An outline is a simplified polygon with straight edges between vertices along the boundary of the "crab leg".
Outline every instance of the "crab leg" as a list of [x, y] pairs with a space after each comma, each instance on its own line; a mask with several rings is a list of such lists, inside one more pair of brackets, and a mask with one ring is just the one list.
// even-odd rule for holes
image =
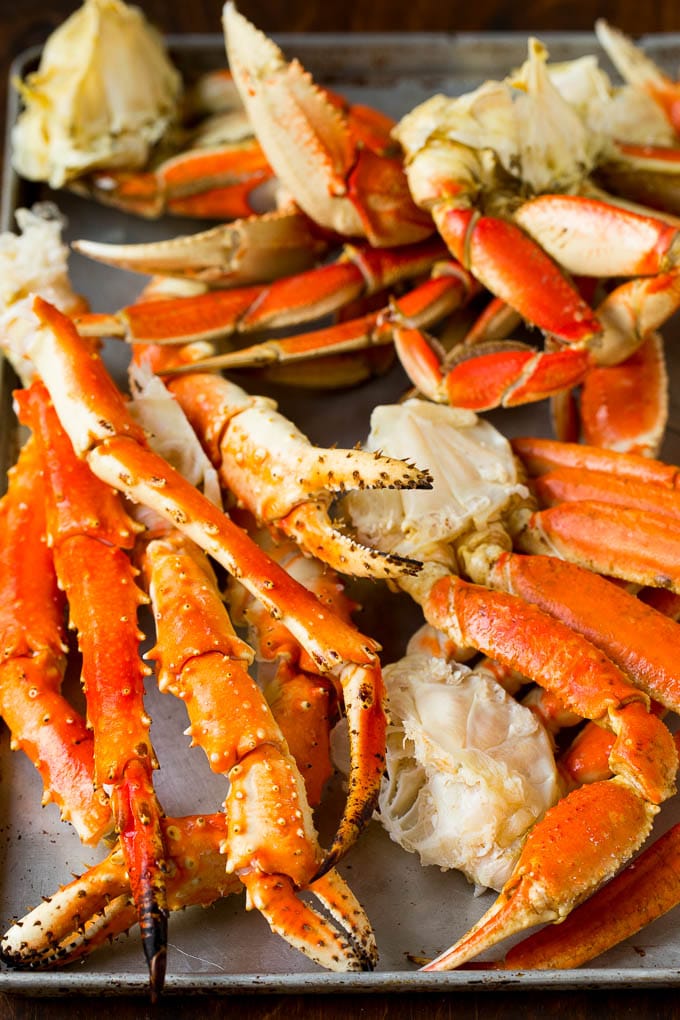
[[229, 369], [294, 364], [330, 354], [340, 354], [391, 343], [395, 335], [396, 324], [401, 322], [422, 327], [428, 326], [464, 305], [474, 296], [478, 289], [474, 280], [456, 264], [449, 262], [437, 265], [437, 274], [398, 299], [392, 299], [389, 308], [336, 324], [329, 327], [279, 339], [268, 339], [252, 346], [200, 359], [191, 365], [171, 367], [165, 370], [170, 375], [199, 370]]
[[40, 773], [45, 790], [43, 804], [52, 800], [59, 806], [62, 819], [71, 821], [83, 842], [94, 846], [113, 825], [107, 796], [94, 788], [93, 741], [84, 721], [60, 693], [66, 650], [63, 622], [64, 600], [57, 586], [52, 554], [45, 540], [45, 508], [40, 476], [41, 457], [34, 437], [23, 446], [16, 466], [10, 470], [8, 491], [0, 503], [0, 628], [2, 655], [0, 666], [0, 713], [11, 731], [13, 748], [23, 749]]
[[210, 292], [186, 297], [138, 302], [113, 315], [97, 314], [81, 316], [77, 321], [79, 331], [86, 336], [118, 336], [137, 343], [182, 343], [308, 321], [329, 313], [359, 296], [392, 286], [399, 280], [426, 272], [445, 251], [441, 242], [435, 241], [379, 252], [367, 247], [345, 248], [344, 253], [336, 262], [296, 275], [277, 280], [265, 287], [259, 285]]
[[249, 216], [257, 211], [252, 198], [253, 192], [274, 176], [258, 142], [252, 137], [214, 147], [199, 147], [170, 157], [152, 171], [95, 171], [71, 183], [71, 190], [100, 202], [149, 219], [155, 219], [166, 213], [180, 216], [226, 220]]
[[296, 899], [295, 890], [309, 885], [322, 860], [301, 776], [276, 721], [247, 668], [253, 653], [234, 633], [212, 571], [204, 554], [179, 531], [169, 529], [149, 542], [142, 555], [143, 569], [157, 623], [157, 644], [149, 656], [158, 660], [159, 689], [170, 691], [184, 701], [190, 718], [189, 736], [205, 751], [211, 770], [228, 775], [230, 786], [224, 807], [230, 824], [223, 848], [227, 854], [226, 872], [237, 874], [249, 891], [248, 904], [260, 908], [276, 931], [311, 958], [335, 969], [359, 969], [370, 962], [375, 949], [367, 920], [348, 932], [351, 940], [346, 941], [308, 907]]
[[588, 566], [598, 572], [642, 584], [679, 590], [680, 526], [674, 482], [678, 469], [644, 457], [570, 444], [552, 444], [546, 440], [519, 439], [512, 445], [531, 473], [544, 470], [551, 457], [562, 464], [535, 480], [537, 495], [547, 503], [558, 502], [519, 521], [515, 533], [515, 544], [526, 553], [548, 553]]
[[[232, 585], [229, 598], [231, 608], [239, 623], [249, 626], [258, 658], [265, 662], [278, 660], [275, 676], [267, 683], [265, 692], [303, 776], [311, 806], [320, 803], [323, 787], [333, 770], [330, 752], [330, 731], [339, 714], [338, 703], [341, 694], [329, 680], [320, 675], [304, 650], [280, 622], [272, 619], [239, 585]], [[348, 622], [356, 606], [345, 594], [343, 585], [337, 574], [318, 560], [303, 553], [292, 540], [277, 542], [267, 532], [257, 532], [257, 539], [282, 566]], [[350, 733], [354, 733], [356, 720], [350, 719]]]
[[87, 240], [75, 241], [71, 247], [85, 256], [120, 268], [142, 273], [187, 278], [212, 287], [242, 285], [273, 280], [281, 276], [309, 269], [326, 250], [327, 243], [313, 223], [298, 210], [285, 210], [221, 225], [189, 236], [183, 235], [164, 241], [119, 245]]
[[[164, 849], [160, 823], [161, 812], [155, 798], [151, 777], [155, 761], [148, 734], [150, 722], [143, 709], [143, 678], [146, 671], [137, 653], [141, 635], [137, 622], [137, 610], [145, 599], [134, 583], [134, 573], [125, 550], [133, 544], [136, 528], [123, 509], [116, 494], [91, 475], [87, 465], [77, 459], [42, 386], [38, 383], [18, 394], [23, 421], [30, 425], [40, 445], [47, 496], [47, 532], [53, 548], [58, 579], [67, 596], [72, 626], [76, 629], [83, 659], [82, 674], [88, 709], [88, 720], [94, 732], [95, 781], [97, 786], [112, 785], [111, 805], [124, 852], [140, 922], [143, 944], [149, 966], [152, 994], [158, 994], [164, 982], [167, 918], [164, 885]], [[106, 605], [109, 613], [104, 623], [99, 606]]]
[[[52, 400], [77, 452], [99, 478], [159, 513], [216, 559], [273, 613], [279, 615], [321, 670], [337, 673], [348, 701], [356, 700], [363, 721], [359, 730], [371, 733], [370, 743], [380, 746], [385, 723], [382, 705], [382, 680], [373, 642], [346, 625], [271, 560], [231, 520], [146, 446], [144, 432], [131, 420], [123, 398], [108, 377], [98, 356], [87, 349], [70, 321], [38, 297], [33, 306], [38, 319], [35, 330], [27, 340], [29, 354], [40, 374], [52, 380]], [[360, 778], [367, 796], [360, 808], [344, 818], [326, 862], [333, 862], [346, 850], [370, 814], [382, 772], [382, 757], [377, 754], [371, 764], [371, 774]]]

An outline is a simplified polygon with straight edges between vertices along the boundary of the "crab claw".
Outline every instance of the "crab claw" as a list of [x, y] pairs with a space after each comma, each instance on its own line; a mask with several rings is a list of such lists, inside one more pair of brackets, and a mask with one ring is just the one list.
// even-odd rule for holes
[[411, 198], [399, 155], [386, 155], [359, 141], [353, 134], [346, 114], [295, 60], [288, 64], [279, 48], [237, 11], [232, 2], [224, 6], [223, 21], [229, 63], [243, 102], [267, 158], [277, 177], [302, 209], [319, 224], [346, 236], [365, 237], [376, 246], [416, 242], [434, 232], [430, 216], [418, 209]]
[[[429, 971], [449, 970], [455, 968], [509, 936], [537, 924], [560, 921], [599, 884], [614, 874], [620, 863], [637, 850], [649, 833], [656, 808], [617, 778], [577, 789], [551, 810], [529, 836], [515, 871], [493, 905], [463, 938], [422, 969]], [[574, 844], [574, 854], [555, 854], [554, 848], [559, 842]]]
[[406, 462], [355, 449], [322, 449], [315, 446], [289, 421], [280, 414], [271, 400], [253, 397], [223, 377], [201, 373], [192, 373], [172, 380], [169, 387], [193, 426], [227, 489], [259, 520], [269, 526], [273, 525], [336, 570], [358, 576], [387, 577], [417, 573], [420, 565], [414, 560], [369, 549], [338, 529], [327, 512], [334, 495], [356, 488], [427, 488], [432, 483], [428, 474]]

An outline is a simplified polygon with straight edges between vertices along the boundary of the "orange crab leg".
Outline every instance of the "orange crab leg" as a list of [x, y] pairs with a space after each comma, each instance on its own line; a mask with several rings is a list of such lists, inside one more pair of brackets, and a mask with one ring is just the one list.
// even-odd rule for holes
[[510, 950], [503, 960], [488, 965], [490, 969], [565, 969], [578, 967], [633, 935], [680, 903], [680, 825], [676, 825], [645, 850], [623, 871], [572, 913], [562, 925], [542, 929]]
[[197, 360], [192, 365], [170, 366], [164, 370], [170, 375], [194, 371], [248, 367], [276, 366], [289, 363], [297, 363], [329, 354], [345, 353], [391, 343], [397, 331], [396, 322], [407, 322], [411, 325], [428, 326], [466, 304], [478, 290], [474, 280], [460, 267], [451, 262], [439, 267], [439, 275], [432, 277], [400, 298], [393, 299], [390, 306], [379, 311], [343, 321], [328, 327], [278, 339], [267, 339], [255, 345]]
[[519, 437], [510, 441], [513, 449], [531, 476], [537, 475], [561, 466], [578, 468], [582, 470], [607, 472], [643, 484], [659, 485], [671, 488], [680, 488], [680, 469], [676, 466], [639, 455], [622, 453], [574, 443], [566, 443], [535, 437]]
[[[547, 556], [525, 556], [514, 554], [503, 554], [492, 569], [491, 582], [533, 604], [559, 619], [598, 647], [630, 677], [636, 685], [657, 701], [673, 711], [680, 709], [680, 681], [677, 674], [677, 647], [680, 629], [675, 621], [647, 605], [620, 586], [576, 565]], [[603, 619], [602, 607], [606, 605], [606, 619]], [[630, 637], [634, 632], [636, 640], [632, 645]]]
[[494, 295], [504, 301], [530, 322], [570, 343], [587, 341], [600, 332], [600, 325], [596, 316], [558, 266], [531, 237], [513, 223], [443, 202], [432, 209], [435, 223], [453, 255]]
[[[295, 896], [300, 886], [318, 891], [312, 879], [322, 859], [299, 769], [275, 718], [247, 670], [253, 653], [234, 633], [216, 581], [205, 555], [176, 530], [150, 541], [141, 559], [157, 622], [158, 641], [150, 656], [159, 660], [159, 686], [184, 700], [190, 719], [189, 735], [205, 751], [212, 771], [229, 773], [230, 788], [224, 805], [230, 825], [222, 848], [227, 854], [226, 871], [236, 873], [249, 891], [248, 904], [262, 910], [273, 930], [316, 961], [330, 966], [350, 968], [369, 963], [374, 945], [363, 912], [342, 882], [342, 892], [356, 904], [356, 915], [351, 920], [357, 944], [334, 930], [328, 922]], [[271, 900], [271, 890], [277, 890], [276, 903]]]
[[[514, 873], [491, 908], [461, 940], [422, 969], [426, 971], [450, 970], [461, 965], [510, 935], [541, 923], [561, 921], [594, 887], [612, 876], [619, 864], [637, 850], [649, 833], [652, 819], [648, 805], [628, 787], [613, 780], [576, 789], [551, 810], [529, 835]], [[568, 849], [569, 860], [565, 862], [562, 854], [555, 854], [556, 845]]]
[[383, 252], [367, 248], [348, 248], [337, 262], [277, 280], [266, 286], [257, 285], [205, 293], [187, 297], [149, 300], [136, 303], [113, 315], [85, 315], [78, 318], [77, 325], [82, 335], [107, 335], [123, 337], [135, 343], [185, 342], [299, 323], [325, 315], [363, 294], [390, 287], [400, 280], [427, 272], [435, 261], [444, 255], [445, 249], [439, 239]]
[[608, 473], [592, 470], [584, 471], [578, 468], [562, 467], [542, 475], [534, 480], [533, 488], [543, 506], [554, 506], [566, 502], [596, 501], [617, 506], [628, 506], [649, 514], [667, 515], [671, 520], [671, 525], [680, 523], [680, 491], [652, 485], [646, 486], [631, 480]]
[[197, 148], [170, 158], [152, 171], [95, 171], [73, 183], [73, 189], [104, 203], [147, 218], [157, 218], [166, 213], [204, 218], [224, 219], [250, 216], [256, 211], [250, 200], [253, 191], [272, 177], [273, 173], [257, 141], [251, 138], [214, 148]]
[[94, 788], [93, 741], [84, 721], [60, 693], [65, 664], [64, 599], [58, 588], [51, 551], [45, 540], [45, 508], [40, 476], [41, 459], [35, 439], [29, 439], [22, 449], [16, 466], [10, 470], [8, 491], [0, 503], [0, 638], [3, 656], [0, 662], [0, 713], [11, 731], [13, 747], [23, 750], [39, 771], [45, 788], [44, 803], [52, 800], [59, 806], [63, 820], [70, 820], [84, 843], [95, 846], [113, 824], [107, 796]]
[[[616, 736], [609, 761], [616, 778], [575, 791], [560, 802], [530, 834], [516, 870], [493, 907], [467, 935], [424, 969], [435, 970], [454, 968], [509, 935], [537, 923], [560, 919], [627, 860], [648, 836], [657, 804], [672, 793], [678, 756], [667, 728], [640, 701], [644, 696], [630, 685], [617, 667], [583, 637], [523, 600], [468, 583], [448, 574], [434, 583], [423, 605], [429, 623], [451, 634], [455, 640], [474, 646], [554, 692], [580, 715], [611, 726]], [[574, 871], [572, 847], [578, 847], [578, 873]]]
[[584, 442], [590, 445], [648, 456], [656, 455], [662, 440], [668, 413], [668, 382], [662, 340], [657, 334], [650, 333], [635, 353], [619, 364], [593, 367], [585, 376], [580, 395], [580, 412]]
[[[98, 785], [112, 784], [111, 804], [122, 843], [140, 921], [143, 944], [149, 966], [152, 995], [157, 994], [163, 986], [167, 935], [167, 915], [164, 884], [164, 849], [160, 825], [161, 811], [154, 794], [150, 773], [156, 765], [148, 734], [150, 722], [143, 709], [145, 668], [139, 659], [138, 646], [142, 635], [137, 623], [137, 611], [145, 599], [134, 582], [134, 572], [124, 549], [132, 544], [137, 529], [123, 509], [115, 493], [92, 475], [86, 464], [77, 459], [43, 387], [38, 382], [19, 395], [23, 418], [32, 428], [40, 444], [47, 494], [47, 529], [54, 551], [57, 577], [68, 598], [71, 623], [77, 631], [82, 658], [82, 674], [88, 709], [88, 720], [94, 731], [95, 780]], [[107, 606], [107, 618], [102, 617], [101, 606]]]

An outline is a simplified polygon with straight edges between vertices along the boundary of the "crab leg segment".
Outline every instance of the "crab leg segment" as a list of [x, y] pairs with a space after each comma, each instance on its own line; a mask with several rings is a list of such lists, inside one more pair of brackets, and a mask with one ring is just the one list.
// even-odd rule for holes
[[[87, 350], [70, 321], [37, 297], [34, 308], [42, 323], [29, 340], [30, 354], [42, 376], [54, 380], [52, 396], [58, 413], [68, 429], [75, 449], [99, 478], [159, 513], [213, 556], [275, 615], [282, 619], [322, 671], [334, 671], [352, 695], [356, 694], [366, 716], [383, 726], [382, 686], [375, 643], [347, 625], [261, 551], [243, 531], [159, 457], [147, 448], [143, 431], [130, 419], [124, 400], [107, 375], [98, 356]], [[382, 762], [375, 760], [371, 779], [363, 786], [371, 791], [366, 803], [347, 820], [331, 854], [339, 855], [356, 835], [361, 822], [370, 814], [380, 779]]]
[[515, 221], [553, 258], [569, 272], [580, 273], [587, 264], [589, 275], [605, 277], [654, 275], [676, 267], [680, 253], [680, 242], [677, 225], [673, 226], [662, 220], [581, 196], [569, 195], [543, 195], [524, 203], [514, 214]]
[[118, 245], [88, 240], [74, 241], [72, 248], [89, 258], [124, 269], [147, 274], [188, 278], [212, 287], [242, 285], [264, 282], [309, 269], [324, 252], [328, 245], [308, 218], [298, 210], [283, 210], [220, 225], [205, 231], [154, 242]]
[[344, 254], [337, 262], [278, 280], [265, 287], [256, 285], [177, 298], [158, 298], [133, 304], [114, 315], [84, 315], [76, 321], [82, 335], [106, 335], [119, 336], [136, 343], [185, 342], [296, 324], [320, 317], [363, 295], [391, 286], [399, 280], [428, 271], [435, 260], [445, 253], [439, 240], [382, 252], [366, 248], [346, 248]]
[[452, 365], [454, 358], [447, 358], [445, 371], [438, 352], [426, 335], [418, 329], [399, 328], [395, 329], [395, 345], [402, 364], [415, 386], [430, 399], [471, 410], [482, 411], [501, 406], [510, 407], [539, 400], [581, 383], [593, 363], [588, 350], [571, 348], [541, 353], [523, 344], [498, 342], [477, 345], [472, 349], [461, 349], [456, 363]]
[[[491, 908], [461, 940], [422, 969], [429, 972], [454, 969], [509, 936], [537, 924], [561, 921], [594, 888], [593, 875], [596, 885], [611, 877], [620, 863], [630, 857], [640, 846], [650, 832], [654, 811], [631, 788], [616, 780], [576, 789], [548, 813], [529, 835], [514, 873]], [[571, 847], [568, 863], [555, 853], [555, 846]]]
[[70, 188], [78, 193], [148, 219], [155, 219], [166, 213], [173, 215], [224, 220], [250, 216], [256, 211], [251, 196], [256, 189], [272, 178], [273, 173], [258, 142], [252, 137], [213, 147], [198, 147], [171, 157], [151, 171], [97, 170], [73, 182]]
[[[125, 549], [133, 544], [136, 528], [123, 509], [115, 493], [93, 476], [86, 465], [75, 457], [67, 435], [62, 429], [44, 387], [37, 383], [21, 394], [23, 420], [30, 424], [40, 444], [47, 495], [47, 532], [54, 551], [56, 572], [69, 604], [71, 625], [77, 630], [82, 659], [82, 674], [88, 709], [88, 720], [94, 732], [95, 783], [112, 785], [111, 805], [123, 847], [139, 917], [144, 948], [149, 966], [152, 994], [156, 994], [163, 986], [167, 935], [167, 918], [164, 885], [164, 849], [160, 825], [161, 811], [154, 794], [150, 773], [156, 764], [148, 734], [150, 721], [143, 710], [143, 679], [146, 671], [138, 655], [138, 645], [142, 636], [137, 623], [137, 610], [145, 600], [134, 581], [134, 573]], [[100, 606], [108, 607], [106, 619], [100, 613]]]
[[254, 345], [202, 359], [191, 365], [169, 368], [170, 375], [199, 370], [228, 369], [247, 367], [279, 366], [334, 354], [342, 354], [391, 343], [396, 337], [398, 322], [425, 328], [466, 304], [479, 290], [472, 277], [457, 264], [449, 262], [438, 266], [438, 274], [397, 299], [392, 299], [390, 306], [378, 312], [347, 320], [325, 328], [279, 339], [268, 339]]
[[515, 451], [524, 459], [529, 471], [544, 470], [551, 456], [564, 465], [542, 475], [534, 482], [539, 499], [553, 505], [535, 513], [516, 530], [515, 542], [524, 552], [548, 552], [582, 564], [602, 573], [623, 578], [640, 584], [677, 590], [680, 583], [680, 526], [677, 495], [674, 490], [676, 468], [641, 457], [570, 444], [552, 444], [548, 441], [521, 439], [513, 443]]
[[[677, 646], [680, 629], [674, 620], [647, 605], [621, 587], [579, 566], [546, 556], [526, 556], [504, 553], [492, 568], [490, 580], [493, 585], [518, 596], [559, 619], [598, 647], [648, 695], [672, 711], [680, 710], [680, 684], [677, 673]], [[636, 641], [631, 643], [630, 634], [636, 634]]]
[[647, 848], [623, 871], [572, 913], [562, 926], [545, 928], [510, 949], [503, 960], [490, 965], [491, 969], [566, 969], [580, 966], [633, 935], [680, 903], [680, 825], [676, 825]]
[[0, 712], [12, 735], [12, 747], [22, 749], [40, 772], [45, 790], [43, 804], [52, 800], [59, 806], [62, 819], [71, 821], [83, 842], [94, 846], [113, 825], [107, 796], [94, 788], [93, 739], [84, 721], [60, 693], [66, 650], [63, 622], [64, 599], [58, 588], [52, 555], [45, 538], [45, 510], [41, 479], [41, 458], [37, 443], [33, 437], [23, 446], [17, 465], [10, 471], [8, 492], [0, 503], [0, 637], [2, 652], [0, 663]]
[[[322, 860], [302, 779], [284, 738], [259, 689], [247, 670], [253, 652], [235, 635], [211, 569], [204, 554], [176, 530], [150, 542], [143, 555], [144, 571], [157, 621], [158, 641], [150, 656], [159, 660], [159, 685], [184, 700], [191, 722], [188, 733], [206, 753], [212, 771], [228, 773], [230, 786], [225, 805], [229, 826], [223, 849], [227, 854], [226, 871], [238, 875], [249, 890], [256, 893], [249, 905], [261, 906], [273, 929], [312, 958], [332, 967], [333, 955], [319, 952], [318, 945], [331, 944], [336, 955], [335, 969], [360, 967], [355, 951], [324, 920], [295, 897], [295, 889], [308, 886]], [[270, 888], [284, 890], [282, 902], [276, 909], [262, 892]]]
[[[330, 731], [339, 714], [338, 701], [340, 694], [331, 680], [320, 675], [302, 647], [296, 642], [286, 627], [266, 613], [258, 602], [250, 597], [241, 586], [233, 584], [229, 596], [231, 610], [239, 623], [250, 628], [249, 632], [258, 658], [263, 661], [278, 661], [276, 673], [265, 689], [266, 697], [283, 732], [304, 779], [310, 806], [320, 803], [324, 784], [333, 772], [330, 751]], [[258, 532], [257, 540], [282, 566], [348, 622], [355, 607], [344, 593], [343, 586], [336, 574], [318, 560], [302, 553], [293, 541], [276, 542], [265, 532]], [[356, 733], [357, 716], [350, 732]], [[373, 756], [381, 751], [377, 746], [372, 749]]]
[[413, 243], [430, 235], [433, 229], [429, 216], [418, 209], [410, 195], [399, 154], [385, 154], [382, 144], [375, 150], [366, 137], [358, 140], [345, 113], [314, 82], [297, 61], [286, 62], [279, 48], [237, 11], [233, 3], [225, 4], [223, 18], [228, 60], [243, 104], [269, 162], [284, 187], [315, 222], [344, 236], [365, 237], [375, 246]]

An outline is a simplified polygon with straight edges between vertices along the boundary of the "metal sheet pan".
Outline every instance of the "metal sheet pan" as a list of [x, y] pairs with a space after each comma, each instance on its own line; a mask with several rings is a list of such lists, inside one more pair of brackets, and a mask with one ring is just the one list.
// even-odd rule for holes
[[[476, 898], [461, 875], [423, 867], [389, 840], [375, 821], [341, 867], [365, 906], [375, 928], [382, 958], [375, 973], [338, 976], [322, 972], [270, 932], [260, 914], [243, 910], [243, 897], [233, 897], [208, 910], [197, 909], [171, 916], [167, 993], [332, 992], [548, 987], [577, 988], [630, 985], [680, 984], [680, 939], [672, 913], [582, 970], [556, 973], [504, 973], [465, 971], [436, 975], [419, 973], [414, 958], [433, 956], [470, 926], [494, 898], [492, 893]], [[526, 51], [525, 35], [403, 35], [280, 36], [285, 52], [298, 56], [319, 78], [356, 100], [370, 102], [396, 117], [435, 91], [462, 92], [521, 63]], [[0, 924], [19, 915], [97, 858], [99, 853], [83, 849], [51, 805], [41, 809], [39, 777], [25, 759], [11, 752], [5, 731], [0, 745]], [[183, 707], [168, 696], [161, 696], [148, 684], [148, 707], [153, 720], [152, 737], [159, 756], [158, 793], [169, 814], [218, 809], [224, 794], [223, 782], [209, 773], [198, 750], [188, 750], [179, 737], [187, 724]], [[351, 445], [365, 436], [372, 406], [399, 398], [407, 384], [398, 366], [385, 377], [348, 392], [318, 395], [268, 386], [283, 410], [317, 442]], [[134, 931], [130, 937], [61, 972], [30, 973], [0, 969], [0, 990], [36, 995], [129, 993], [144, 990], [148, 981], [140, 945]], [[2, 229], [13, 229], [13, 210], [46, 197], [54, 199], [68, 218], [67, 239], [86, 237], [119, 242], [171, 236], [181, 230], [198, 230], [196, 222], [164, 221], [146, 223], [66, 194], [54, 195], [18, 179], [10, 167], [8, 143], [2, 206]], [[409, 602], [394, 596], [386, 615], [380, 586], [362, 586], [357, 593], [365, 608], [359, 624], [383, 641], [386, 662], [403, 652], [403, 637], [420, 622]], [[73, 255], [72, 272], [75, 288], [88, 296], [95, 310], [110, 311], [133, 299], [140, 289], [140, 277], [108, 269]], [[188, 73], [225, 64], [220, 36], [170, 39], [174, 59]], [[676, 394], [680, 371], [680, 324], [676, 321], [666, 329], [671, 381], [671, 422], [663, 452], [666, 459], [680, 461], [680, 413]], [[5, 365], [0, 378], [0, 463], [3, 479], [19, 441], [11, 409], [12, 375]], [[506, 434], [550, 433], [546, 405], [491, 416]], [[593, 35], [552, 33], [543, 36], [556, 60], [597, 50]], [[648, 49], [670, 73], [676, 74], [680, 60], [680, 37], [666, 36], [646, 39]], [[319, 824], [322, 834], [331, 826], [343, 790], [337, 780]], [[662, 812], [654, 829], [657, 835], [679, 820], [678, 806], [671, 802]], [[21, 55], [10, 73], [22, 75], [36, 62], [36, 51]], [[8, 129], [17, 115], [17, 99], [10, 95]], [[121, 373], [120, 350], [112, 346], [108, 354]], [[246, 387], [258, 388], [256, 377], [245, 377]]]

